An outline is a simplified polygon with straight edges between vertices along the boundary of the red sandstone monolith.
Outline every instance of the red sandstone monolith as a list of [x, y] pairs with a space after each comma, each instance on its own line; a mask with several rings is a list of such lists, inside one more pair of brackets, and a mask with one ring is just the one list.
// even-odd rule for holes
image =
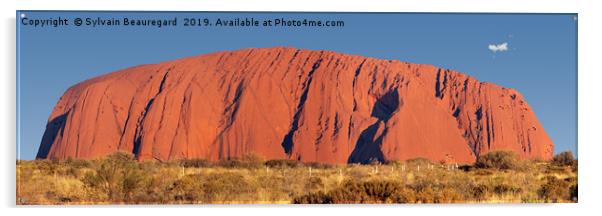
[[50, 116], [37, 157], [64, 159], [71, 157], [89, 159], [106, 155], [116, 151], [132, 152], [141, 160], [153, 159], [163, 161], [191, 158], [215, 160], [241, 157], [247, 154], [255, 154], [267, 159], [289, 159], [330, 163], [367, 163], [372, 161], [403, 160], [421, 157], [436, 161], [466, 163], [474, 162], [477, 155], [496, 150], [512, 150], [523, 158], [551, 159], [553, 152], [553, 144], [522, 95], [515, 90], [479, 81], [461, 73], [431, 66], [342, 54], [329, 51], [314, 51], [280, 47], [220, 52], [155, 64], [137, 66], [108, 74], [82, 82], [69, 88], [60, 99]]

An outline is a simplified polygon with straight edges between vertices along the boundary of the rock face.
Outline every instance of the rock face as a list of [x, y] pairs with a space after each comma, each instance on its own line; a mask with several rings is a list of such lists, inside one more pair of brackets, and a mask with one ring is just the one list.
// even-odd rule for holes
[[467, 163], [474, 162], [477, 156], [493, 150], [512, 150], [523, 158], [551, 159], [553, 152], [553, 144], [524, 99], [517, 91], [477, 80], [461, 73], [431, 66], [348, 55], [327, 51], [315, 51], [279, 47], [214, 53], [151, 65], [142, 65], [111, 73], [82, 82], [68, 89], [60, 99], [50, 116], [37, 157], [64, 159], [71, 157], [88, 159], [106, 155], [116, 151], [132, 152], [141, 160], [155, 159], [162, 161], [192, 158], [215, 160], [240, 157], [246, 154], [255, 154], [268, 159], [289, 159], [330, 163], [364, 163], [372, 161], [401, 160], [423, 157], [434, 161]]

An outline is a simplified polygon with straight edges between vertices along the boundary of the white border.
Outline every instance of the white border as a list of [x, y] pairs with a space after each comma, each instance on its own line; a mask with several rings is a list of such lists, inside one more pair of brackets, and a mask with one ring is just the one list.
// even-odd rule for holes
[[[393, 215], [405, 214], [426, 215], [460, 215], [475, 214], [498, 215], [566, 215], [594, 213], [600, 210], [599, 197], [601, 183], [599, 161], [602, 143], [598, 137], [601, 122], [600, 113], [602, 109], [599, 82], [602, 81], [598, 64], [602, 56], [600, 52], [601, 25], [600, 7], [596, 0], [584, 0], [580, 1], [560, 0], [413, 0], [394, 3], [384, 0], [344, 1], [284, 0], [239, 0], [203, 1], [181, 0], [151, 0], [141, 1], [107, 0], [94, 2], [61, 0], [50, 1], [38, 0], [16, 1], [1, 1], [2, 22], [2, 65], [5, 70], [1, 73], [0, 96], [0, 132], [2, 151], [2, 165], [0, 182], [1, 188], [0, 202], [5, 209], [0, 211], [2, 215], [58, 214], [89, 215], [125, 214], [138, 215], [174, 215], [179, 214], [222, 215], [226, 213], [245, 215], [366, 215], [388, 214]], [[52, 207], [48, 208], [15, 206], [16, 108], [15, 18], [16, 10], [138, 10], [233, 11], [310, 11], [363, 12], [479, 12], [578, 13], [579, 21], [578, 74], [578, 87], [579, 101], [578, 110], [579, 170], [580, 198], [578, 204], [526, 205], [418, 205], [372, 206], [269, 206], [264, 205], [242, 206], [158, 206], [78, 207], [68, 208]]]

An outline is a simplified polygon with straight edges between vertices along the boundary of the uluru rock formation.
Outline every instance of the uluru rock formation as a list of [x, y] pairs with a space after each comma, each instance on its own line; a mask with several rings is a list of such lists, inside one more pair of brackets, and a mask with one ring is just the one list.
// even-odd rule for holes
[[137, 66], [90, 79], [70, 87], [60, 99], [51, 114], [36, 158], [93, 158], [119, 151], [133, 152], [139, 160], [155, 159], [161, 161], [194, 158], [215, 160], [241, 157], [246, 154], [256, 154], [268, 159], [289, 159], [330, 163], [364, 163], [374, 160], [403, 160], [422, 157], [435, 161], [466, 163], [474, 162], [477, 156], [495, 150], [512, 150], [523, 158], [551, 159], [553, 152], [553, 144], [522, 95], [515, 90], [480, 81], [461, 73], [432, 66], [342, 54], [329, 51], [317, 51], [279, 47], [219, 52], [155, 64]]

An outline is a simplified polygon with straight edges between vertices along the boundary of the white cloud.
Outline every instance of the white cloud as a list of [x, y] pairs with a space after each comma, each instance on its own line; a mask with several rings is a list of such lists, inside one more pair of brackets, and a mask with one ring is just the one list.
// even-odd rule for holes
[[508, 51], [508, 44], [509, 43], [505, 42], [501, 44], [490, 44], [488, 45], [488, 49], [495, 53], [496, 52], [501, 52]]

